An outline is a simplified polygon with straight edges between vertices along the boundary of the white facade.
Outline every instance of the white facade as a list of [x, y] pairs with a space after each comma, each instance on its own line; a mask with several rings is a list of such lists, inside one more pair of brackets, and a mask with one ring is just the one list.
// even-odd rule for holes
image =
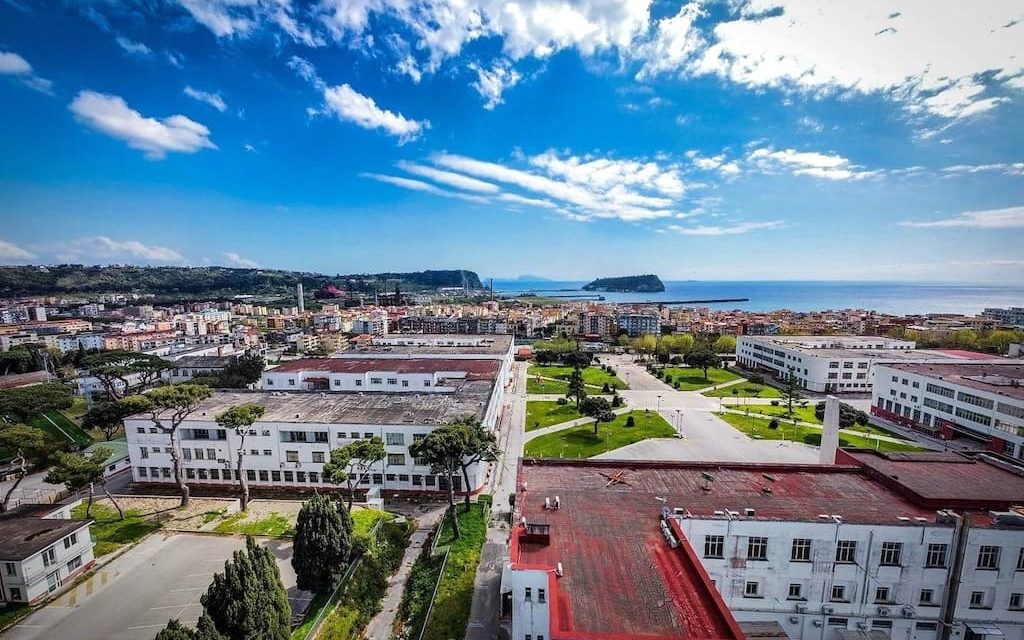
[[616, 321], [619, 330], [623, 330], [627, 332], [629, 336], [635, 337], [647, 334], [654, 335], [660, 335], [661, 329], [661, 319], [659, 315], [655, 313], [622, 313], [617, 316]]
[[[1014, 387], [993, 385], [988, 389], [962, 384], [953, 376], [926, 372], [927, 367], [907, 367], [879, 365], [872, 400], [872, 414], [915, 428], [950, 437], [966, 433], [988, 444], [991, 450], [1024, 460], [1024, 397]], [[998, 365], [964, 365], [963, 372], [967, 373], [975, 367], [993, 371], [1005, 368], [1021, 369], [1022, 364], [1019, 360], [1016, 364]], [[952, 364], [935, 368], [951, 370]]]
[[77, 351], [80, 347], [86, 350], [101, 350], [105, 349], [105, 335], [98, 333], [79, 333], [70, 335], [64, 334], [57, 336], [56, 347], [63, 353], [67, 353], [73, 351]]
[[272, 391], [320, 390], [357, 392], [364, 391], [390, 392], [449, 393], [455, 390], [451, 382], [466, 379], [466, 371], [436, 371], [425, 373], [406, 373], [387, 368], [387, 360], [381, 360], [380, 369], [363, 373], [340, 373], [316, 370], [277, 372], [273, 369], [265, 370], [261, 381], [262, 389]]
[[50, 545], [23, 559], [0, 559], [0, 581], [2, 588], [0, 602], [25, 603], [35, 602], [60, 588], [65, 581], [81, 572], [93, 562], [93, 541], [90, 535], [88, 522], [82, 521], [82, 526]]
[[379, 315], [377, 316], [361, 317], [352, 321], [352, 332], [361, 335], [365, 334], [376, 336], [384, 336], [388, 334], [388, 320], [386, 315]]

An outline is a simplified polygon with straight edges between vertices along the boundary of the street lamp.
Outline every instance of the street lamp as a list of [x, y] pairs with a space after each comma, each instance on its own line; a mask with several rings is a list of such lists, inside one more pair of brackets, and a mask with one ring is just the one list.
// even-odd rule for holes
[[682, 410], [678, 408], [676, 410], [676, 428], [677, 434], [681, 434], [681, 414]]
[[657, 411], [660, 413], [661, 402], [662, 396], [660, 395], [657, 396], [658, 403], [657, 407]]

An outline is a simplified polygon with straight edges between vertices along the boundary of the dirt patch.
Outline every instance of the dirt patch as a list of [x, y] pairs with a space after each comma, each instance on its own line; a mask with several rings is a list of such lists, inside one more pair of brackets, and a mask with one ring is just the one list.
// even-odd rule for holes
[[[141, 516], [155, 520], [168, 529], [198, 531], [219, 513], [232, 513], [238, 510], [238, 501], [230, 499], [202, 498], [192, 498], [186, 508], [179, 509], [180, 497], [118, 496], [116, 501], [126, 511], [136, 511]], [[107, 498], [96, 499], [96, 503], [112, 508], [114, 507]]]

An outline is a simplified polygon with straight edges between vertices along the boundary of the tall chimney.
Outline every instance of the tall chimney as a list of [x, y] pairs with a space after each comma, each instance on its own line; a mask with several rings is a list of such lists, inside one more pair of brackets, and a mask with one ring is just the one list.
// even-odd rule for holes
[[298, 311], [300, 314], [304, 313], [304, 295], [303, 286], [301, 282], [299, 282], [296, 287], [297, 296], [298, 304]]
[[830, 395], [826, 397], [825, 403], [823, 431], [820, 449], [819, 463], [825, 465], [834, 465], [839, 442], [839, 425], [840, 405], [839, 400], [835, 397]]

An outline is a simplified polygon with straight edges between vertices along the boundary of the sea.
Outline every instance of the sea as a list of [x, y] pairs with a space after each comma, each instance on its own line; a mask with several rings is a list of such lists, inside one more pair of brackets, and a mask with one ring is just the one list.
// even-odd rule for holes
[[[862, 309], [897, 315], [944, 313], [978, 314], [986, 307], [1024, 307], [1024, 285], [989, 284], [828, 281], [664, 281], [666, 291], [658, 293], [629, 293], [607, 292], [598, 294], [611, 303], [669, 302], [700, 299], [747, 298], [747, 302], [737, 302], [682, 305], [728, 310], [770, 311], [774, 310], [811, 311], [847, 309]], [[495, 278], [493, 282], [496, 294], [515, 295], [530, 292], [546, 296], [570, 296], [591, 294], [580, 289], [587, 281], [574, 281]], [[580, 298], [565, 298], [569, 301]]]

